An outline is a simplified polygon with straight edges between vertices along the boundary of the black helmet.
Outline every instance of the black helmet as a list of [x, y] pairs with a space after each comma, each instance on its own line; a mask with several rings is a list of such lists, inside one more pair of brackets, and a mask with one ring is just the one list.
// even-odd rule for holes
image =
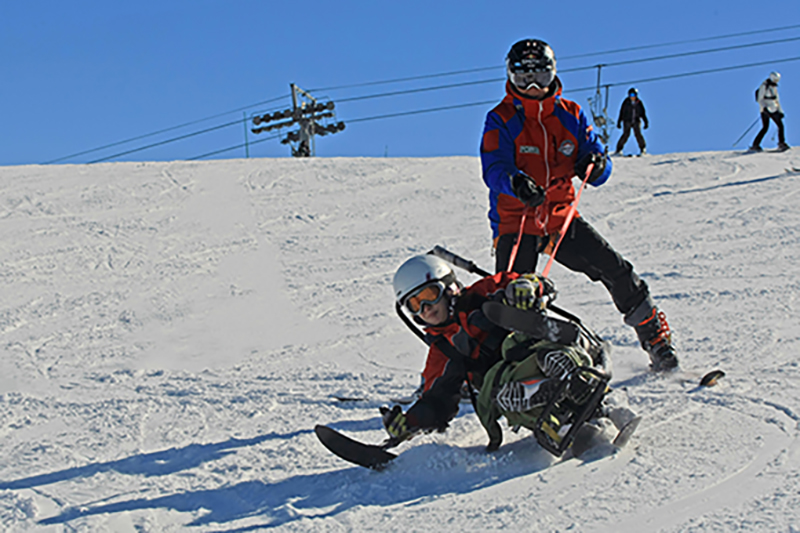
[[635, 87], [631, 87], [628, 92], [628, 96], [638, 96], [638, 91]]
[[534, 86], [541, 89], [548, 87], [555, 77], [556, 69], [556, 60], [553, 50], [546, 42], [536, 39], [525, 39], [514, 44], [506, 56], [507, 73], [510, 81], [517, 87], [524, 90]]

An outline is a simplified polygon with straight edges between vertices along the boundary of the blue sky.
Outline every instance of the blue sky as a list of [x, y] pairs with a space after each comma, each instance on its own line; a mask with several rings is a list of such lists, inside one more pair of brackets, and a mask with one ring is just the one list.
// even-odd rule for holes
[[[316, 139], [317, 157], [410, 157], [477, 155], [485, 115], [493, 104], [475, 105], [444, 111], [373, 120], [358, 119], [457, 105], [499, 101], [503, 95], [503, 60], [511, 43], [528, 36], [546, 39], [556, 51], [559, 70], [777, 40], [785, 42], [603, 68], [601, 82], [612, 84], [608, 109], [614, 121], [631, 81], [753, 63], [762, 65], [710, 74], [636, 83], [652, 124], [645, 133], [650, 153], [727, 150], [758, 116], [752, 92], [772, 69], [782, 73], [780, 88], [789, 144], [800, 145], [800, 61], [777, 62], [800, 54], [799, 28], [617, 53], [585, 54], [800, 25], [800, 1], [775, 0], [762, 8], [750, 1], [598, 2], [381, 1], [297, 2], [230, 0], [107, 2], [34, 0], [0, 3], [0, 166], [51, 162], [84, 163], [239, 120], [243, 123], [110, 159], [117, 161], [189, 159], [244, 143], [244, 117], [289, 107], [289, 83], [311, 90], [402, 78], [488, 68], [468, 74], [311, 92], [315, 97], [337, 101], [336, 118], [348, 124], [344, 132]], [[596, 69], [561, 73], [566, 95], [586, 108], [593, 91], [571, 91], [596, 85]], [[275, 139], [250, 145], [250, 157], [287, 157], [290, 149]], [[73, 154], [166, 129], [170, 131], [106, 149], [63, 159]], [[444, 85], [456, 87], [365, 100], [359, 97]], [[236, 148], [210, 158], [244, 158], [245, 148]], [[755, 127], [737, 147], [744, 149], [755, 134]], [[774, 146], [772, 129], [763, 146]], [[270, 134], [249, 135], [250, 143]], [[612, 131], [612, 144], [621, 132]], [[636, 150], [632, 139], [626, 150]]]

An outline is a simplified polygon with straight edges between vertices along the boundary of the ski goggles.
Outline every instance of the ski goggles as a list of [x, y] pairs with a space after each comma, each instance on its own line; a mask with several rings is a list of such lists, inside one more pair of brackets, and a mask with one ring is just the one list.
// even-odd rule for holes
[[424, 285], [415, 291], [409, 294], [405, 299], [403, 304], [406, 308], [413, 316], [418, 316], [421, 312], [424, 304], [434, 305], [440, 301], [445, 292], [445, 286], [440, 280], [436, 282]]
[[534, 70], [523, 69], [513, 70], [510, 66], [507, 70], [509, 79], [516, 87], [522, 90], [527, 90], [533, 87], [540, 89], [545, 89], [551, 84], [555, 76], [555, 74], [552, 68], [545, 68]]

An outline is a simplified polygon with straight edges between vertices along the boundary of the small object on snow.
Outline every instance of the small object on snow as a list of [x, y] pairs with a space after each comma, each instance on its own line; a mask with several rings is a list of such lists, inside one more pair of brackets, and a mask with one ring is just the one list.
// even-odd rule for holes
[[341, 402], [355, 402], [364, 401], [367, 399], [363, 397], [336, 396], [333, 396], [334, 399]]
[[704, 375], [700, 381], [700, 385], [707, 387], [714, 386], [720, 378], [724, 377], [725, 373], [721, 370], [717, 369], [710, 372]]

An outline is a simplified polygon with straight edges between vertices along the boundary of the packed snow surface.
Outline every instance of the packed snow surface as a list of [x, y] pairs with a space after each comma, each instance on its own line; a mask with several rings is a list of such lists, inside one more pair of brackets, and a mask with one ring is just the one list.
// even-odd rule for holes
[[[223, 161], [3, 167], [0, 172], [0, 529], [7, 531], [481, 531], [800, 531], [800, 275], [800, 176], [797, 150], [779, 154], [691, 153], [615, 159], [611, 181], [582, 195], [580, 211], [635, 267], [670, 320], [683, 372], [660, 377], [647, 372], [648, 359], [601, 285], [556, 265], [550, 274], [559, 288], [558, 304], [581, 317], [613, 345], [613, 388], [645, 419], [625, 450], [600, 446], [583, 459], [553, 457], [539, 447], [530, 432], [505, 430], [505, 444], [494, 455], [483, 452], [487, 439], [470, 405], [464, 405], [446, 433], [425, 435], [401, 445], [399, 458], [383, 473], [352, 466], [327, 452], [312, 433], [315, 423], [327, 424], [362, 442], [380, 443], [384, 437], [377, 407], [416, 388], [427, 349], [394, 314], [391, 285], [392, 272], [404, 261], [439, 244], [492, 271], [488, 199], [477, 158], [395, 159], [255, 159]], [[728, 374], [716, 387], [700, 388], [698, 376], [719, 367]], [[337, 402], [336, 396], [363, 398], [352, 402]], [[461, 271], [465, 284], [478, 278]]]

